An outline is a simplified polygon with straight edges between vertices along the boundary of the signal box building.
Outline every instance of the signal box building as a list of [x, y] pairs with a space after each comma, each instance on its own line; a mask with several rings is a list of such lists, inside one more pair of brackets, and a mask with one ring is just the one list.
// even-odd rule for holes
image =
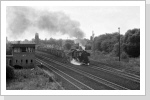
[[34, 67], [35, 63], [35, 44], [12, 44], [12, 48], [13, 62], [13, 66], [16, 65], [22, 66], [23, 68], [28, 67]]

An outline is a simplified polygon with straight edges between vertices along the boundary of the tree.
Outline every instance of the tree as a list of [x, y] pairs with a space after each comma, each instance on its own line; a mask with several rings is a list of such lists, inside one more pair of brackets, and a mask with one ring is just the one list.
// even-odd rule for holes
[[67, 43], [64, 45], [65, 49], [70, 50], [72, 45], [69, 43]]
[[125, 33], [124, 44], [124, 51], [131, 57], [139, 57], [140, 55], [140, 29], [131, 29], [133, 30], [129, 30]]
[[114, 45], [113, 52], [112, 52], [115, 56], [119, 56], [119, 43], [117, 43]]
[[116, 32], [114, 33], [108, 33], [101, 35], [97, 37], [95, 37], [94, 42], [94, 46], [95, 48], [94, 49], [99, 51], [103, 51], [109, 53], [113, 51], [114, 45], [118, 42], [118, 38], [119, 34]]
[[111, 42], [108, 40], [103, 40], [105, 41], [101, 42], [101, 47], [102, 51], [104, 51], [108, 53], [112, 50], [110, 50], [110, 46]]
[[64, 46], [65, 49], [70, 50], [73, 45], [74, 45], [74, 41], [72, 40], [66, 40]]
[[91, 50], [92, 48], [93, 47], [89, 44], [86, 44], [85, 46], [85, 50]]
[[[116, 43], [114, 46], [112, 53], [114, 56], [119, 56], [119, 43]], [[123, 43], [121, 41], [120, 46], [120, 55], [124, 52], [123, 47]]]

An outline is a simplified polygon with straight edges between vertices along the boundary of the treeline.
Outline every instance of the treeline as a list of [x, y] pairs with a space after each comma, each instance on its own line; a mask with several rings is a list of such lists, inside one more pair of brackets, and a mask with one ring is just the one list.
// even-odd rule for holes
[[48, 39], [43, 40], [39, 40], [40, 43], [47, 44], [52, 44], [62, 46], [64, 41], [65, 40], [60, 39], [56, 40], [58, 39], [49, 38], [51, 39], [46, 40]]
[[40, 44], [51, 44], [56, 45], [62, 47], [67, 50], [70, 50], [73, 44], [74, 45], [75, 44], [74, 41], [69, 39], [65, 40], [61, 39], [55, 39], [51, 38], [47, 40], [40, 40]]
[[[130, 57], [139, 57], [140, 55], [140, 29], [131, 29], [133, 30], [129, 30], [124, 34], [126, 35], [120, 35], [120, 53], [122, 54], [126, 54]], [[94, 51], [99, 51], [104, 53], [105, 54], [111, 54], [115, 56], [118, 56], [119, 54], [119, 33], [115, 32], [117, 33], [107, 33], [94, 38], [93, 46], [92, 46]]]
[[[47, 40], [39, 40], [40, 44], [51, 44], [63, 47], [64, 50], [70, 50], [72, 48], [77, 48], [75, 49], [80, 48], [78, 46], [80, 45], [77, 43], [75, 43], [75, 40], [67, 39], [55, 39], [51, 38]], [[89, 46], [91, 50], [91, 44], [90, 41], [91, 40], [85, 39], [81, 39], [76, 41], [80, 41], [81, 44], [86, 44], [88, 45], [85, 46]], [[87, 43], [90, 43], [90, 44], [89, 44]]]
[[[119, 56], [119, 33], [115, 32], [116, 33], [108, 33], [98, 36], [94, 38], [94, 41], [92, 41], [88, 39], [83, 39], [83, 40], [86, 44], [85, 46], [87, 51], [88, 50], [99, 51], [105, 54], [111, 54], [113, 56]], [[136, 29], [131, 29], [126, 32], [125, 35], [120, 35], [120, 51], [121, 55], [125, 55], [131, 57], [139, 57], [140, 55], [140, 29], [134, 28]], [[66, 50], [70, 50], [75, 43], [74, 40], [66, 39], [68, 40], [58, 39], [60, 40], [51, 38], [50, 39], [46, 40], [48, 39], [43, 40], [39, 39], [39, 43], [42, 44], [52, 44], [57, 45], [62, 47]], [[6, 47], [6, 54], [11, 54], [10, 45], [11, 44], [7, 44]], [[31, 41], [35, 41], [34, 39]]]

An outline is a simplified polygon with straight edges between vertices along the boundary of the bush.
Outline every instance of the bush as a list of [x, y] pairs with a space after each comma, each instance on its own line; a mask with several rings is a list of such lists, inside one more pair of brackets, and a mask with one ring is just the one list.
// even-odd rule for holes
[[6, 79], [10, 79], [14, 78], [14, 71], [13, 67], [9, 66], [6, 66]]

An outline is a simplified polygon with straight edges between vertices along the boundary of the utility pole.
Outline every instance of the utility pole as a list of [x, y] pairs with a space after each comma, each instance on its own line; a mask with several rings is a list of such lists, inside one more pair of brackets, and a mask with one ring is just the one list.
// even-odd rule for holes
[[94, 48], [95, 50], [94, 41], [94, 31], [92, 31], [92, 49], [94, 52], [95, 55], [95, 51]]
[[120, 27], [118, 28], [119, 36], [119, 62], [120, 60]]

